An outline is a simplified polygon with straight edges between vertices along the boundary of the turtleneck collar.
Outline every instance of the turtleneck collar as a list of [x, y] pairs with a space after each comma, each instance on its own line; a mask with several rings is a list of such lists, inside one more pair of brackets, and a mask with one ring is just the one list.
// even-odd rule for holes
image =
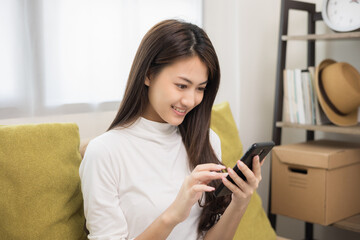
[[119, 127], [112, 129], [117, 132], [118, 130], [122, 131], [127, 134], [143, 139], [147, 139], [162, 144], [168, 144], [175, 141], [181, 140], [181, 136], [177, 126], [170, 125], [169, 123], [162, 123], [149, 120], [142, 117], [139, 117], [134, 123], [129, 126], [125, 127]]
[[139, 118], [139, 119], [134, 122], [133, 126], [129, 127], [131, 128], [133, 127], [139, 129], [139, 128], [143, 129], [143, 130], [153, 134], [160, 135], [168, 136], [173, 134], [177, 132], [178, 127], [176, 126], [171, 125], [168, 123], [162, 123], [154, 121], [149, 120], [142, 117]]

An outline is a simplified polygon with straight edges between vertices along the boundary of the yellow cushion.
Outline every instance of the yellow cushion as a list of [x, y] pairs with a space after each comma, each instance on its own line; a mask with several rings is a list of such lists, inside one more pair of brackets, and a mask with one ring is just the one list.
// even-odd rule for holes
[[84, 230], [84, 217], [78, 170], [81, 160], [79, 149], [79, 132], [76, 124], [48, 124], [0, 126], [0, 211], [0, 230], [2, 239], [87, 239]]
[[[213, 106], [211, 121], [211, 127], [217, 134], [221, 140], [222, 160], [225, 165], [229, 167], [233, 167], [238, 159], [240, 159], [243, 153], [242, 145], [239, 136], [237, 128], [231, 112], [230, 107], [228, 102], [224, 102]], [[270, 223], [263, 209], [261, 200], [258, 194], [255, 192], [252, 197], [248, 207], [237, 229], [234, 239], [263, 240], [276, 239], [276, 235], [270, 224]]]
[[240, 140], [238, 131], [228, 102], [224, 102], [213, 106], [212, 110], [211, 121], [211, 128], [219, 137], [221, 141], [222, 162], [227, 166], [232, 167], [234, 166], [236, 161], [242, 157], [243, 151], [242, 144]]

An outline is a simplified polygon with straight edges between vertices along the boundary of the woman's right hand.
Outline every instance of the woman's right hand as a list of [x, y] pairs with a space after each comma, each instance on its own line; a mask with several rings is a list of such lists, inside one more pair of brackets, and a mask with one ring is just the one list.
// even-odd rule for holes
[[194, 204], [198, 202], [204, 192], [211, 192], [216, 189], [208, 185], [212, 180], [219, 179], [228, 174], [226, 173], [219, 172], [227, 167], [216, 164], [210, 163], [206, 164], [201, 164], [196, 167], [185, 179], [177, 196], [175, 200], [166, 211], [170, 221], [171, 221], [177, 224], [185, 220], [189, 215], [191, 209]]

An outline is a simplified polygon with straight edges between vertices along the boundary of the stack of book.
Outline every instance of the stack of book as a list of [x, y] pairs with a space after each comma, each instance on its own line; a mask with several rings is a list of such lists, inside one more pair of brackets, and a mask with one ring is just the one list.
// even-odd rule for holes
[[302, 70], [300, 69], [285, 69], [284, 72], [284, 83], [283, 81], [284, 91], [283, 118], [285, 122], [295, 123], [295, 124], [318, 125], [329, 124], [330, 122], [321, 108], [318, 102], [317, 95], [315, 87], [315, 80], [314, 76], [315, 72], [315, 67], [310, 67], [307, 69]]

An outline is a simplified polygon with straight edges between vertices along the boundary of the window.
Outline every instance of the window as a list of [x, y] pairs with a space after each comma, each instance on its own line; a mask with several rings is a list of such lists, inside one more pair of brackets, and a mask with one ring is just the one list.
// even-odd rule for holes
[[122, 97], [130, 68], [138, 46], [143, 36], [150, 27], [163, 19], [172, 18], [183, 19], [202, 26], [202, 0], [151, 0], [56, 0], [52, 1], [2, 0], [0, 4], [0, 68], [0, 118], [8, 118], [28, 116], [94, 111], [113, 110], [117, 109]]

